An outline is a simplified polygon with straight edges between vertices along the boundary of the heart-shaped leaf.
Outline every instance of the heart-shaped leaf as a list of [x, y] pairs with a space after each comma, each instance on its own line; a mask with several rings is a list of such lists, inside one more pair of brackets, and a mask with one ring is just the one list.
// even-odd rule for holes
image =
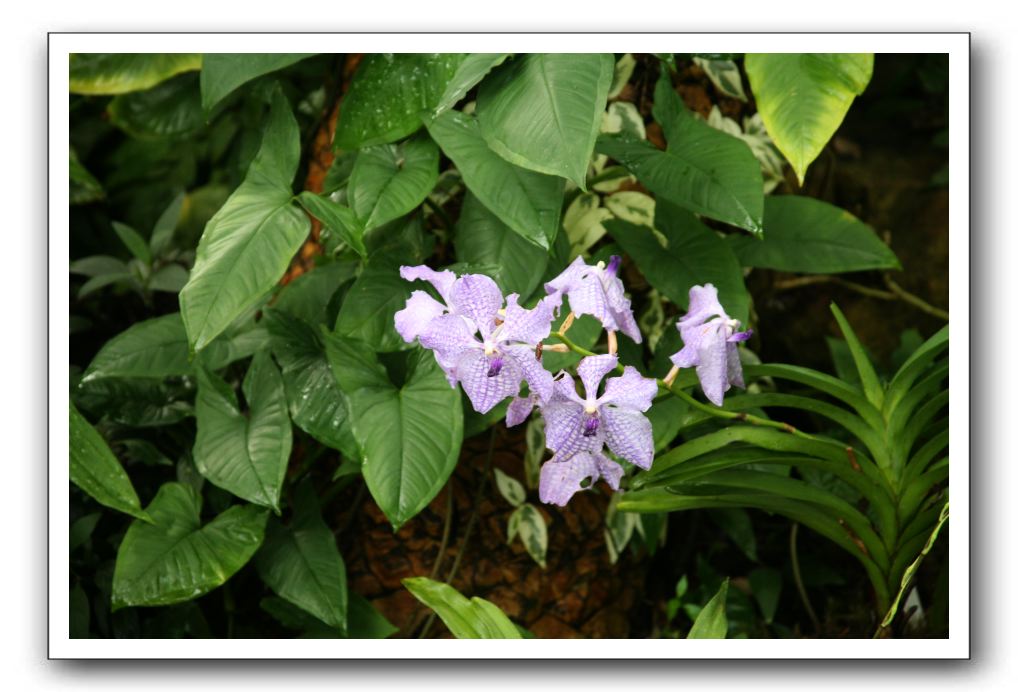
[[200, 522], [201, 498], [190, 486], [179, 483], [164, 483], [147, 509], [154, 523], [134, 521], [128, 529], [119, 547], [113, 577], [112, 610], [128, 606], [162, 606], [192, 600], [220, 586], [249, 561], [262, 542], [268, 511], [252, 505], [234, 505], [204, 526]]
[[363, 149], [359, 152], [350, 177], [348, 193], [352, 208], [366, 231], [405, 215], [422, 203], [437, 182], [439, 155], [438, 147], [429, 137], [419, 137], [398, 145], [380, 145]]

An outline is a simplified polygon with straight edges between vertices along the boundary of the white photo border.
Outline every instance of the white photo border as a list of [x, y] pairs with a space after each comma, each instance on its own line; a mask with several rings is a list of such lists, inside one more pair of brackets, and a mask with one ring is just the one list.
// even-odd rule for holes
[[[476, 33], [50, 33], [49, 38], [49, 377], [49, 431], [48, 654], [51, 659], [581, 659], [730, 659], [753, 660], [802, 659], [966, 659], [970, 657], [970, 363], [970, 35], [959, 33]], [[852, 52], [949, 54], [949, 278], [949, 312], [954, 316], [950, 359], [957, 365], [951, 372], [949, 435], [952, 442], [949, 638], [937, 639], [666, 640], [345, 640], [341, 648], [331, 640], [296, 639], [136, 640], [71, 639], [68, 633], [69, 506], [67, 493], [69, 341], [65, 338], [69, 308], [68, 258], [69, 236], [67, 139], [69, 130], [68, 54], [83, 52], [339, 52], [479, 52], [678, 52], [686, 52]]]

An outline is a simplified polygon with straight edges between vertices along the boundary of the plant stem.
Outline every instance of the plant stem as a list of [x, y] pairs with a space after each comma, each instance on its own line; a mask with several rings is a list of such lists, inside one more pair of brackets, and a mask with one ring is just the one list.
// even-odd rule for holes
[[821, 636], [821, 625], [810, 601], [802, 579], [797, 550], [798, 522], [793, 522], [790, 535], [790, 547], [791, 563], [795, 582], [800, 598], [815, 629], [817, 636]]

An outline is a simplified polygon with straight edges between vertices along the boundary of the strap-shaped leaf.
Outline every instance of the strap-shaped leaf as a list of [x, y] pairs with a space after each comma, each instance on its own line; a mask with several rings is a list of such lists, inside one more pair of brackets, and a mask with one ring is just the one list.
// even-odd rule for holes
[[190, 486], [179, 483], [164, 483], [146, 510], [155, 523], [133, 521], [119, 547], [113, 577], [112, 610], [127, 606], [161, 606], [192, 600], [221, 585], [247, 563], [261, 544], [268, 512], [254, 505], [234, 505], [204, 526], [200, 522], [201, 498]]
[[884, 408], [887, 415], [891, 412], [908, 392], [914, 382], [948, 346], [949, 340], [949, 327], [945, 325], [920, 346], [902, 365], [889, 384], [886, 392]]
[[442, 620], [457, 639], [521, 639], [522, 635], [509, 618], [495, 604], [475, 596], [469, 600], [449, 585], [423, 577], [402, 579], [403, 585], [420, 601], [433, 610]]
[[884, 398], [884, 388], [877, 376], [876, 372], [865, 351], [844, 315], [835, 303], [831, 303], [830, 308], [840, 328], [845, 339], [859, 375], [864, 392], [873, 406], [879, 410], [882, 406]]
[[281, 278], [309, 231], [310, 223], [306, 215], [292, 203], [291, 185], [299, 160], [299, 129], [285, 97], [278, 88], [273, 94], [269, 118], [259, 151], [251, 165], [244, 181], [206, 225], [197, 249], [195, 263], [188, 283], [180, 293], [181, 310], [192, 350], [201, 351], [236, 318], [258, 302]]
[[534, 244], [546, 250], [551, 248], [558, 231], [565, 181], [561, 178], [547, 175], [522, 168], [507, 161], [491, 150], [480, 134], [476, 119], [455, 111], [449, 111], [428, 124], [429, 133], [459, 170], [468, 189], [489, 209], [513, 230]]
[[746, 55], [745, 67], [757, 105], [769, 135], [791, 164], [801, 183], [809, 166], [837, 130], [855, 97], [863, 92], [872, 76], [873, 54], [841, 54], [755, 53]]
[[373, 229], [408, 213], [421, 204], [431, 191], [438, 178], [439, 149], [429, 137], [417, 137], [397, 145], [380, 145], [363, 149], [359, 152], [349, 180], [348, 195], [352, 208], [365, 230]]
[[227, 53], [208, 53], [203, 55], [203, 61], [200, 75], [202, 107], [206, 114], [210, 114], [216, 105], [243, 84], [258, 77], [289, 66], [316, 54], [252, 53], [231, 54]]
[[250, 502], [279, 511], [279, 498], [291, 450], [292, 434], [282, 378], [267, 351], [260, 351], [253, 359], [243, 382], [243, 390], [249, 409], [246, 415], [240, 409], [232, 388], [220, 378], [203, 370], [199, 370], [196, 402], [197, 434], [194, 450], [195, 464], [204, 477], [214, 484]]
[[404, 384], [399, 387], [393, 384], [374, 351], [366, 344], [327, 333], [325, 337], [326, 351], [335, 376], [348, 400], [353, 432], [359, 448], [363, 474], [368, 488], [380, 508], [396, 529], [418, 513], [433, 499], [444, 485], [455, 467], [463, 437], [463, 414], [459, 388], [452, 389], [431, 353], [418, 349], [409, 354]]
[[601, 123], [614, 70], [613, 54], [534, 53], [518, 56], [483, 82], [478, 92], [477, 113], [481, 134], [491, 149], [508, 161], [524, 168], [570, 179], [582, 190], [586, 190], [586, 174]]
[[347, 584], [345, 567], [332, 531], [321, 518], [318, 500], [310, 483], [306, 481], [298, 486], [294, 498], [294, 518], [290, 526], [284, 526], [275, 521], [270, 524], [264, 543], [257, 556], [256, 563], [261, 578], [277, 594], [345, 634], [347, 630]]
[[102, 436], [81, 414], [71, 402], [69, 411], [70, 480], [102, 505], [150, 522], [149, 516], [141, 509], [140, 501], [130, 479]]
[[832, 376], [804, 367], [785, 364], [745, 364], [744, 375], [751, 378], [768, 377], [783, 379], [806, 385], [837, 398], [854, 409], [867, 424], [877, 430], [882, 429], [884, 422], [880, 412], [868, 401], [860, 390]]

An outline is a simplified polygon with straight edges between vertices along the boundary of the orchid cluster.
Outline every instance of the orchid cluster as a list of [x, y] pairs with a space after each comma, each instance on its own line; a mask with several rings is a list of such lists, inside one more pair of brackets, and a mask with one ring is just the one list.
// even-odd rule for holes
[[[618, 364], [615, 333], [620, 331], [641, 344], [642, 338], [618, 272], [621, 258], [614, 256], [591, 267], [580, 256], [555, 279], [545, 284], [546, 295], [530, 310], [521, 306], [516, 292], [505, 297], [489, 276], [432, 270], [426, 266], [400, 267], [402, 279], [429, 282], [440, 299], [422, 290], [414, 290], [403, 309], [395, 314], [395, 327], [402, 338], [432, 351], [451, 386], [461, 385], [475, 410], [483, 415], [511, 396], [505, 420], [510, 428], [525, 421], [536, 406], [545, 417], [546, 445], [554, 454], [541, 468], [539, 490], [541, 501], [565, 506], [574, 494], [603, 478], [613, 490], [618, 490], [624, 469], [604, 451], [645, 470], [651, 467], [654, 451], [651, 423], [645, 415], [658, 391], [659, 381], [642, 376], [635, 368]], [[737, 332], [738, 321], [730, 318], [719, 303], [716, 288], [710, 284], [691, 288], [688, 313], [676, 323], [685, 346], [670, 358], [675, 366], [663, 383], [669, 387], [679, 368], [695, 367], [706, 397], [719, 407], [730, 385], [744, 387], [736, 343], [750, 337], [750, 332]], [[591, 315], [608, 331], [609, 354], [585, 356], [575, 368], [584, 390], [579, 395], [573, 377], [565, 370], [554, 375], [540, 364], [543, 350], [568, 351], [566, 344], [543, 344], [566, 297], [572, 310], [560, 330], [566, 331], [574, 316]], [[527, 393], [521, 397], [522, 382], [527, 383]], [[604, 379], [615, 370], [622, 374]]]

